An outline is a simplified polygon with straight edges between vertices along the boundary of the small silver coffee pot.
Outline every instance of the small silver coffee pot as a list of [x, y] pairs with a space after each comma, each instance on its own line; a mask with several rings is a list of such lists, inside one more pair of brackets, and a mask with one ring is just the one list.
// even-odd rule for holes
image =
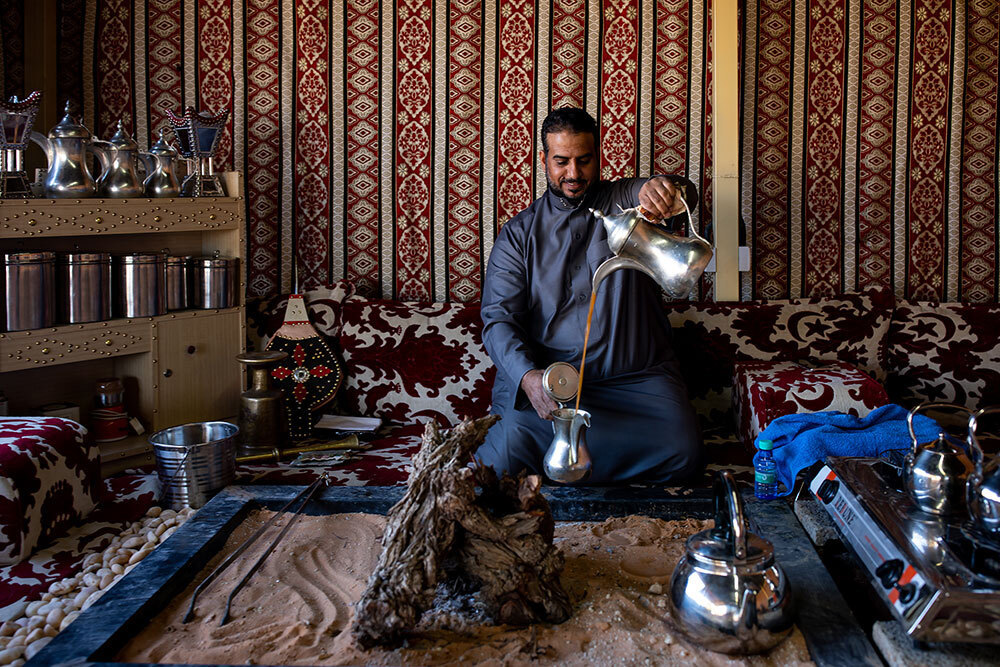
[[103, 168], [103, 172], [97, 183], [98, 195], [113, 198], [122, 198], [141, 197], [143, 193], [143, 186], [137, 170], [139, 159], [139, 149], [137, 144], [125, 130], [121, 121], [118, 121], [115, 132], [108, 141], [94, 140], [94, 148]]
[[907, 416], [907, 424], [913, 447], [907, 454], [903, 463], [903, 485], [918, 508], [926, 512], [937, 515], [949, 515], [965, 511], [966, 482], [974, 466], [961, 446], [942, 430], [934, 441], [919, 444], [913, 426], [913, 419], [916, 414], [932, 408], [943, 408], [972, 413], [966, 407], [948, 403], [926, 402], [912, 409]]
[[683, 299], [688, 296], [703, 273], [713, 254], [711, 245], [695, 231], [690, 209], [683, 197], [679, 197], [683, 203], [688, 219], [689, 237], [674, 235], [647, 221], [640, 208], [624, 209], [619, 215], [606, 216], [599, 210], [591, 209], [592, 214], [602, 221], [606, 229], [609, 247], [616, 256], [605, 261], [596, 270], [593, 279], [593, 292], [597, 291], [599, 285], [611, 272], [626, 268], [636, 269], [652, 277], [671, 298]]
[[714, 484], [715, 526], [688, 538], [685, 550], [671, 577], [670, 596], [675, 617], [689, 639], [708, 650], [730, 654], [759, 653], [776, 645], [791, 632], [794, 620], [791, 586], [783, 570], [775, 561], [773, 545], [767, 540], [748, 531], [744, 516], [743, 501], [730, 471], [720, 471]]
[[976, 438], [976, 432], [979, 420], [987, 414], [1000, 413], [1000, 406], [977, 410], [969, 419], [967, 441], [973, 456], [974, 470], [967, 481], [967, 496], [970, 515], [976, 525], [980, 528], [990, 533], [1000, 532], [1000, 458], [996, 457], [988, 463], [984, 463], [985, 455]]
[[147, 175], [143, 183], [143, 189], [145, 196], [158, 198], [165, 197], [178, 197], [180, 193], [180, 182], [177, 176], [177, 166], [180, 158], [179, 153], [164, 139], [164, 130], [160, 128], [158, 140], [151, 146], [149, 151], [140, 153], [146, 167]]
[[61, 121], [51, 129], [47, 137], [38, 132], [31, 132], [31, 139], [45, 150], [48, 165], [44, 183], [44, 196], [50, 198], [86, 198], [94, 196], [97, 190], [95, 180], [90, 171], [87, 162], [87, 152], [93, 150], [91, 133], [74, 114], [71, 103], [67, 101], [65, 108], [65, 114]]
[[591, 417], [589, 412], [563, 406], [576, 398], [579, 382], [579, 374], [576, 368], [567, 362], [555, 362], [546, 368], [542, 377], [542, 387], [546, 394], [554, 401], [559, 404], [560, 408], [551, 412], [554, 437], [543, 459], [543, 469], [546, 476], [553, 481], [561, 483], [572, 483], [585, 479], [591, 472], [592, 464], [585, 437], [585, 429], [590, 427]]

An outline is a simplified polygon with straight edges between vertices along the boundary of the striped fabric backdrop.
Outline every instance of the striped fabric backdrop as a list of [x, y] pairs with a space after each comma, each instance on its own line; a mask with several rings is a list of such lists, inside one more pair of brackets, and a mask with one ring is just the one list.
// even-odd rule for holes
[[[498, 228], [543, 191], [545, 181], [537, 159], [539, 125], [548, 109], [566, 104], [582, 105], [600, 120], [603, 177], [657, 172], [684, 173], [698, 183], [710, 207], [711, 89], [709, 3], [680, 0], [61, 0], [59, 96], [82, 95], [87, 121], [103, 136], [120, 119], [146, 145], [163, 125], [163, 108], [187, 105], [233, 111], [217, 162], [246, 174], [249, 289], [259, 296], [290, 290], [295, 269], [304, 288], [348, 277], [367, 295], [420, 300], [478, 299], [486, 262]], [[998, 301], [997, 214], [1000, 204], [997, 109], [1000, 2], [996, 0], [802, 0], [757, 0], [741, 4], [741, 210], [752, 249], [752, 271], [742, 276], [743, 298], [831, 294], [885, 285], [906, 298], [994, 302]], [[23, 86], [23, 61], [16, 56], [18, 2], [2, 0], [14, 8], [2, 16], [4, 90], [9, 94]], [[707, 280], [701, 296], [712, 298]]]

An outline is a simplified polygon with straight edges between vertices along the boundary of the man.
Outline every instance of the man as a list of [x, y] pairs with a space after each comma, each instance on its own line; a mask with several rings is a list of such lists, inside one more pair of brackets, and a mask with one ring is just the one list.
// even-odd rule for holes
[[[656, 218], [669, 218], [685, 211], [677, 188], [684, 185], [691, 207], [697, 196], [687, 179], [661, 176], [608, 182], [598, 180], [597, 123], [582, 109], [563, 108], [550, 113], [542, 124], [540, 157], [548, 182], [547, 192], [503, 226], [491, 252], [484, 286], [481, 312], [485, 347], [498, 369], [493, 391], [493, 413], [502, 416], [477, 452], [476, 459], [500, 472], [541, 472], [543, 456], [553, 437], [549, 411], [559, 408], [542, 389], [543, 370], [554, 361], [568, 361], [579, 370], [594, 270], [611, 255], [604, 225], [590, 213], [591, 207], [610, 214], [640, 204]], [[622, 270], [612, 273], [598, 288], [586, 361], [580, 407], [593, 415], [586, 439], [594, 466], [588, 484], [638, 481], [673, 483], [700, 471], [700, 435], [670, 343], [670, 326], [661, 303], [660, 289], [652, 279], [636, 270]]]

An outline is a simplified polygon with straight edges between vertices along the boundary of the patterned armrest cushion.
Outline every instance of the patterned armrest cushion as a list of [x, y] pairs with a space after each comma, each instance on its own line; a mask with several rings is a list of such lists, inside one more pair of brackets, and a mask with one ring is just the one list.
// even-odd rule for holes
[[340, 394], [343, 408], [355, 414], [380, 417], [388, 423], [408, 424], [420, 419], [435, 419], [443, 426], [454, 426], [467, 417], [480, 417], [488, 413], [495, 369], [482, 344], [479, 304], [458, 302], [422, 304], [353, 298], [344, 302], [340, 346], [347, 369], [347, 380]]
[[31, 554], [35, 548], [60, 535], [90, 512], [99, 499], [101, 485], [99, 452], [82, 425], [63, 418], [22, 417], [18, 418], [0, 418], [0, 565], [16, 564]]
[[889, 335], [889, 378], [887, 388], [894, 401], [908, 407], [927, 401], [941, 401], [955, 403], [974, 409], [1000, 404], [1000, 304], [947, 304], [906, 302], [897, 305]]
[[866, 373], [845, 362], [839, 362], [811, 368], [798, 362], [781, 362], [741, 362], [736, 364], [733, 394], [733, 404], [741, 439], [747, 446], [752, 446], [756, 438], [774, 418], [790, 414], [829, 411], [838, 411], [861, 417], [878, 407], [890, 403], [883, 386]]
[[702, 418], [719, 419], [730, 409], [735, 363], [746, 361], [802, 361], [813, 365], [837, 361], [849, 362], [881, 382], [885, 379], [887, 340], [895, 299], [888, 289], [840, 296], [732, 303], [715, 303], [677, 302], [668, 304], [668, 314], [673, 330], [673, 340], [680, 367], [693, 404]]

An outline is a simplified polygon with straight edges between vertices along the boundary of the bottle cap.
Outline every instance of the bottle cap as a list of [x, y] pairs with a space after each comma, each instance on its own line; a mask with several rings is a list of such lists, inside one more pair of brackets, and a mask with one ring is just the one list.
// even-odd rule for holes
[[577, 368], [566, 362], [555, 362], [544, 370], [542, 380], [542, 388], [556, 403], [567, 403], [576, 397], [579, 378]]
[[757, 445], [758, 449], [763, 450], [773, 450], [773, 442], [770, 440], [759, 440]]

